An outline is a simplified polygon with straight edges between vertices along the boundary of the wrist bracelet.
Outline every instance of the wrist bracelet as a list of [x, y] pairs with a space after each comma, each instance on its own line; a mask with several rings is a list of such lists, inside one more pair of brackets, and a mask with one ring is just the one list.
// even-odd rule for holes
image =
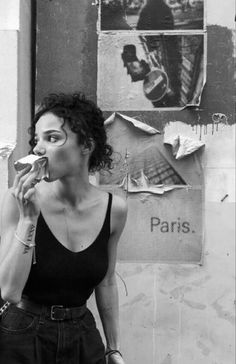
[[15, 234], [14, 235], [18, 242], [22, 243], [25, 246], [29, 248], [33, 248], [33, 264], [36, 264], [36, 254], [35, 250], [36, 244], [34, 244], [28, 243], [21, 239], [15, 231]]
[[27, 247], [30, 248], [32, 248], [36, 246], [37, 245], [26, 242], [19, 237], [15, 231], [15, 235], [14, 233], [16, 239], [21, 243]]
[[122, 358], [122, 355], [120, 351], [115, 349], [112, 349], [108, 351], [105, 353], [105, 356], [109, 356], [108, 357], [116, 353], [118, 353]]

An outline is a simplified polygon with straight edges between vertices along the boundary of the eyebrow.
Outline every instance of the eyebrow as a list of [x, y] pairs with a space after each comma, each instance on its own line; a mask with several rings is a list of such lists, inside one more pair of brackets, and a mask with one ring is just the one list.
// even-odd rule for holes
[[[43, 132], [43, 134], [47, 134], [45, 135], [52, 133], [56, 133], [54, 132], [59, 133], [63, 132], [60, 130], [49, 129], [51, 130], [47, 130]], [[36, 136], [39, 134], [35, 133], [35, 137]]]

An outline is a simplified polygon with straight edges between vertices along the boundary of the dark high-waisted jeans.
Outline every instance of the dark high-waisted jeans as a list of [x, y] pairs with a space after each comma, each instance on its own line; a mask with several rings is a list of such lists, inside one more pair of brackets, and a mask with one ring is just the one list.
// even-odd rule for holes
[[0, 318], [0, 363], [5, 364], [105, 364], [105, 351], [100, 334], [98, 330], [92, 313], [87, 308], [83, 317], [60, 321], [53, 321], [45, 314], [36, 315], [25, 311], [11, 304]]

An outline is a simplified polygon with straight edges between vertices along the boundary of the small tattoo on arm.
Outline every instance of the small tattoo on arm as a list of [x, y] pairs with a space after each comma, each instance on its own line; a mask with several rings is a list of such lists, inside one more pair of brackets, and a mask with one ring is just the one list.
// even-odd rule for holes
[[[29, 229], [27, 239], [26, 239], [29, 244], [32, 242], [34, 236], [35, 230], [35, 225], [32, 224]], [[23, 254], [27, 254], [31, 248], [30, 246], [25, 245], [24, 248]]]
[[34, 235], [35, 229], [35, 225], [32, 224], [30, 227], [28, 234], [27, 241], [27, 242], [31, 242]]
[[24, 249], [23, 254], [27, 254], [29, 252], [30, 248], [30, 247], [25, 246]]

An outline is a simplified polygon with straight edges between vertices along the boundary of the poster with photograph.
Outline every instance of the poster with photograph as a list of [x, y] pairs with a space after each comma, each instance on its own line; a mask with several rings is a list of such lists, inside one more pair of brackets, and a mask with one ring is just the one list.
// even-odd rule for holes
[[[139, 34], [100, 34], [99, 38], [98, 65], [98, 83], [97, 90], [99, 106], [104, 110], [154, 110], [157, 108], [176, 108], [180, 109], [190, 105], [199, 105], [205, 81], [204, 36], [203, 34]], [[106, 66], [109, 59], [109, 67]]]
[[[200, 154], [203, 144], [198, 140], [181, 135], [174, 135], [169, 139], [156, 129], [154, 121], [146, 122], [138, 116], [168, 110], [181, 110], [189, 106], [199, 106], [203, 89], [206, 81], [206, 34], [204, 0], [100, 0], [98, 23], [98, 58], [97, 101], [101, 109], [111, 113], [106, 122], [109, 141], [114, 151], [114, 165], [110, 172], [101, 172], [98, 179], [100, 187], [115, 194], [119, 194], [127, 199], [128, 207], [127, 223], [120, 240], [119, 259], [126, 261], [148, 261], [188, 263], [201, 264], [203, 235], [202, 213], [203, 209], [203, 181]], [[152, 111], [152, 113], [143, 113], [143, 111]], [[135, 115], [131, 117], [128, 111]]]
[[114, 30], [123, 31], [131, 30], [140, 31], [148, 30], [149, 31], [162, 31], [185, 30], [200, 30], [204, 29], [204, 0], [100, 0], [100, 31], [110, 31]]

